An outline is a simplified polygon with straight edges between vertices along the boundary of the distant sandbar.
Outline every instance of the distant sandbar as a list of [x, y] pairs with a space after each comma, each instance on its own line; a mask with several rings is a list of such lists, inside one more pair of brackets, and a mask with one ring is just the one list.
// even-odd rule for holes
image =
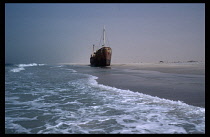
[[190, 74], [201, 75], [205, 75], [205, 63], [203, 62], [196, 62], [190, 63], [191, 62], [187, 63], [139, 63], [121, 64], [112, 64], [111, 67], [114, 68], [122, 68], [136, 70], [144, 70], [157, 71], [165, 73], [169, 73], [184, 74]]

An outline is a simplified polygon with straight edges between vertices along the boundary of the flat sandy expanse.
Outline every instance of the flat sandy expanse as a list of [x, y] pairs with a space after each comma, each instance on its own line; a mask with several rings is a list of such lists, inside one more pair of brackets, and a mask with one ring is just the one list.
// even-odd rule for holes
[[88, 66], [89, 64], [74, 64], [64, 63], [70, 65], [82, 66], [86, 67], [80, 72], [96, 76], [99, 78], [97, 80], [99, 84], [101, 84], [121, 89], [128, 90], [162, 98], [177, 101], [181, 101], [188, 104], [201, 107], [205, 107], [205, 62], [196, 63], [198, 62], [191, 63], [150, 63], [128, 64], [112, 64], [108, 67], [92, 67]]
[[176, 101], [182, 101], [188, 104], [201, 107], [205, 107], [205, 63], [198, 64], [194, 63], [178, 64], [157, 64], [146, 63], [142, 64], [112, 64], [110, 68], [117, 71], [113, 73], [109, 73], [109, 69], [106, 74], [101, 75], [100, 73], [92, 74], [98, 77], [98, 83], [122, 89], [129, 90], [146, 94]]
[[[169, 73], [184, 74], [190, 74], [201, 75], [205, 75], [205, 62], [196, 62], [194, 63], [136, 63], [124, 64], [120, 64], [112, 63], [111, 66], [108, 67], [113, 68], [130, 69], [135, 70], [144, 70], [157, 71], [165, 73]], [[91, 64], [77, 63], [61, 63], [59, 64], [68, 65], [79, 65], [86, 66]]]
[[192, 74], [205, 75], [205, 63], [201, 62], [202, 63], [142, 63], [124, 64], [112, 64], [111, 67], [114, 68], [125, 68], [135, 70], [148, 70], [157, 71], [165, 73], [169, 73], [186, 74]]

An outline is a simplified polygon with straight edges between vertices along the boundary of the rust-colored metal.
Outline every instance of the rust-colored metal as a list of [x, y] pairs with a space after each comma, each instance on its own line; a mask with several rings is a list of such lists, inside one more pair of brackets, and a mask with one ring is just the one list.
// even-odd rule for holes
[[110, 66], [111, 62], [112, 49], [109, 47], [104, 46], [106, 45], [105, 42], [106, 44], [105, 39], [105, 27], [104, 25], [103, 32], [103, 41], [102, 48], [101, 48], [95, 52], [94, 51], [94, 44], [93, 47], [93, 53], [90, 58], [90, 62], [91, 66]]
[[91, 66], [110, 66], [111, 62], [112, 49], [109, 47], [103, 47], [101, 48], [92, 54], [90, 58], [90, 62]]

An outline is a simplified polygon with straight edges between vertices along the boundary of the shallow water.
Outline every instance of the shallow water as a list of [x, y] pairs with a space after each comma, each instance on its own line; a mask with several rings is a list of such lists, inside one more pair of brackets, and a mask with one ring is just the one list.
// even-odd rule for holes
[[[198, 107], [186, 104], [180, 101], [174, 101], [160, 98], [128, 90], [124, 90], [100, 84], [96, 82], [97, 77], [89, 74], [88, 71], [95, 71], [95, 73], [106, 74], [106, 70], [98, 68], [91, 68], [87, 66], [59, 65], [49, 65], [32, 63], [34, 64], [22, 64], [10, 65], [5, 67], [5, 133], [36, 133], [40, 134], [55, 133], [63, 134], [67, 133], [74, 134], [83, 133], [88, 134], [109, 133], [126, 133], [130, 134], [159, 133], [205, 133], [205, 108]], [[145, 77], [150, 78], [150, 73], [146, 73], [141, 74]], [[80, 73], [82, 69], [84, 73]]]

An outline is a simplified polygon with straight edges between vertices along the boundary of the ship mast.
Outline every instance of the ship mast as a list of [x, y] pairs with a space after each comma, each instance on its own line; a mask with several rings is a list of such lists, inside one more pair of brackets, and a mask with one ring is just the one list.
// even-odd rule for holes
[[95, 45], [93, 43], [93, 51], [92, 55], [94, 55], [94, 47]]
[[105, 46], [105, 27], [104, 25], [103, 32], [103, 45], [101, 46]]

